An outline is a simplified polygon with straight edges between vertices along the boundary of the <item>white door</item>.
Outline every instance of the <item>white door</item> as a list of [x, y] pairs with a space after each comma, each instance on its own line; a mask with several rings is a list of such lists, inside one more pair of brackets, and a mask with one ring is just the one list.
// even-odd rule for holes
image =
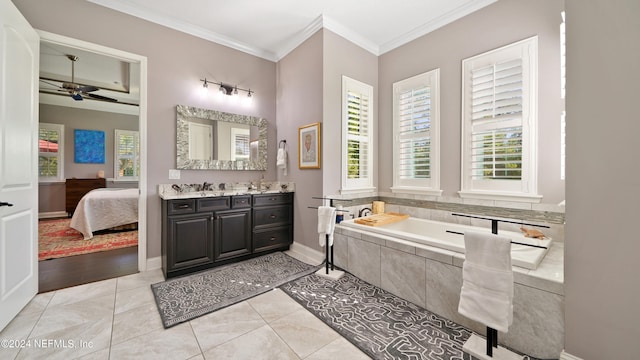
[[35, 295], [38, 289], [37, 252], [38, 173], [37, 168], [38, 102], [39, 36], [24, 18], [10, 0], [0, 0], [0, 200], [1, 204], [0, 209], [0, 331], [4, 328]]

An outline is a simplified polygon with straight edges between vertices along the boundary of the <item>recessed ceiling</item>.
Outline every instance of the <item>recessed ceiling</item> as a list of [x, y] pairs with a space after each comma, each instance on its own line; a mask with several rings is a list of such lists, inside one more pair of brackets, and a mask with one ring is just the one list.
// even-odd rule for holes
[[94, 3], [187, 33], [273, 61], [279, 60], [322, 27], [326, 28], [346, 38], [376, 55], [382, 54], [486, 6], [498, 0], [321, 0], [191, 0], [187, 2], [170, 0], [87, 0]]

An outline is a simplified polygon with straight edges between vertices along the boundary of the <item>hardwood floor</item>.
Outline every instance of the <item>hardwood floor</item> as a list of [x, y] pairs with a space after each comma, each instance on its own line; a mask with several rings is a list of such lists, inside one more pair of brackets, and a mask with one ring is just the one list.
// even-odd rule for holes
[[39, 278], [39, 293], [46, 292], [92, 282], [108, 279], [131, 274], [138, 272], [138, 246], [124, 248], [113, 250], [40, 261], [38, 262]]

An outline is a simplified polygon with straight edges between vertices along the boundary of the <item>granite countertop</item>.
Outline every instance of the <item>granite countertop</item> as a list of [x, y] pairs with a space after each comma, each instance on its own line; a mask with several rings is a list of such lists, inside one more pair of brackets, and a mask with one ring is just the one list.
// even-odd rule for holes
[[[290, 193], [295, 191], [294, 184], [289, 182], [263, 182], [264, 190], [250, 189], [249, 184], [256, 185], [256, 182], [241, 182], [239, 183], [206, 183], [206, 187], [200, 184], [158, 184], [158, 193], [161, 199], [166, 200], [230, 196]], [[205, 190], [200, 190], [204, 187]]]

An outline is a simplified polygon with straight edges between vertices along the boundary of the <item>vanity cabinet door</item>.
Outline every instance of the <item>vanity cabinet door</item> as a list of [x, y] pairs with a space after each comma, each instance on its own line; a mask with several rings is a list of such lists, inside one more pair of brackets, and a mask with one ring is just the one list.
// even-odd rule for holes
[[166, 269], [167, 275], [177, 272], [181, 270], [186, 270], [213, 264], [214, 258], [212, 213], [196, 213], [198, 214], [167, 216], [166, 251]]
[[245, 210], [224, 211], [215, 213], [215, 261], [220, 261], [245, 255], [250, 254], [252, 249], [251, 242], [251, 209], [243, 209]]

